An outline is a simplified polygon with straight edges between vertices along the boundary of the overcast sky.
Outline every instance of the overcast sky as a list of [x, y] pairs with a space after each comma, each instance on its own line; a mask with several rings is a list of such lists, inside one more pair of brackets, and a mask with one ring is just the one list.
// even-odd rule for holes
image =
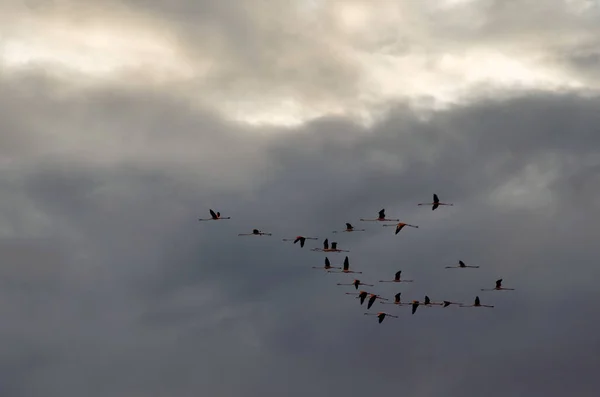
[[[600, 203], [600, 3], [592, 0], [247, 0], [44, 0], [7, 0], [0, 3], [0, 396], [5, 397], [379, 396], [514, 397], [595, 396], [600, 388], [599, 253]], [[311, 267], [323, 265], [325, 254], [309, 251], [327, 237], [349, 251], [350, 265], [371, 290], [388, 298], [447, 300], [471, 304], [476, 295], [495, 309], [420, 307], [414, 316], [408, 307], [375, 304], [369, 311], [383, 310], [399, 316], [378, 324], [340, 282], [352, 282], [352, 275], [326, 274]], [[382, 207], [390, 217], [420, 226], [399, 232], [359, 218], [374, 218]], [[430, 201], [433, 193], [455, 206], [432, 210], [415, 204]], [[303, 248], [280, 240], [298, 235], [320, 237]], [[197, 222], [211, 208], [233, 219], [219, 222]], [[414, 283], [377, 283], [399, 271]], [[481, 292], [501, 277], [510, 291]], [[349, 222], [366, 232], [331, 234]], [[274, 234], [262, 237], [236, 237], [255, 228]], [[462, 260], [479, 269], [443, 269]], [[327, 254], [333, 265], [341, 265], [346, 254]]]

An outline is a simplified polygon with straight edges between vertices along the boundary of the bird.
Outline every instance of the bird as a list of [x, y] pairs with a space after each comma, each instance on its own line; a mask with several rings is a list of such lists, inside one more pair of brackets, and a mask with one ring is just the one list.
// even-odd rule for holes
[[449, 301], [443, 301], [443, 308], [447, 307], [454, 304], [455, 305], [463, 305], [462, 303], [458, 303]]
[[[355, 229], [350, 223], [346, 223], [346, 229], [342, 231], [339, 231], [340, 232], [350, 232], [367, 231], [364, 229]], [[336, 231], [331, 232], [334, 233], [338, 233], [338, 231]]]
[[365, 291], [362, 290], [357, 293], [350, 293], [346, 292], [345, 294], [350, 295], [357, 295], [356, 299], [360, 298], [360, 304], [362, 305], [364, 302], [369, 293], [366, 291]]
[[420, 206], [423, 205], [432, 205], [432, 210], [433, 210], [437, 209], [439, 205], [453, 206], [453, 204], [451, 203], [442, 203], [440, 202], [438, 196], [434, 192], [433, 197], [433, 202], [431, 203], [421, 203], [417, 204]]
[[467, 265], [461, 260], [459, 260], [459, 265], [457, 266], [447, 266], [444, 268], [479, 268], [479, 266], [473, 266]]
[[440, 302], [431, 302], [430, 298], [427, 296], [425, 296], [423, 304], [427, 306], [431, 306], [438, 305], [440, 306], [444, 304]]
[[242, 233], [237, 235], [240, 236], [260, 236], [267, 235], [265, 236], [270, 236], [273, 234], [269, 233], [263, 232], [258, 229], [253, 229], [252, 233]]
[[282, 239], [282, 241], [293, 241], [293, 244], [300, 242], [300, 247], [303, 248], [306, 240], [318, 240], [318, 238], [316, 237], [310, 237], [298, 236], [294, 239]]
[[323, 243], [323, 248], [315, 248], [311, 249], [311, 251], [332, 252], [337, 252], [335, 253], [344, 252], [350, 252], [347, 250], [342, 250], [337, 248], [337, 242], [333, 242], [331, 243], [331, 247], [330, 249], [328, 239], [325, 239]]
[[395, 233], [396, 236], [405, 226], [414, 227], [412, 228], [417, 228], [420, 226], [403, 223], [402, 222], [395, 225], [391, 224], [386, 224], [382, 225], [383, 227], [396, 226]]
[[338, 286], [347, 286], [352, 285], [354, 286], [357, 291], [360, 285], [370, 286], [374, 286], [374, 285], [363, 283], [359, 280], [357, 279], [353, 279], [355, 280], [351, 283], [337, 283]]
[[481, 291], [486, 291], [503, 290], [514, 290], [514, 288], [506, 288], [502, 287], [502, 283], [503, 279], [499, 279], [496, 281], [496, 285], [495, 288], [489, 289], [481, 289]]
[[410, 305], [407, 303], [402, 303], [401, 300], [401, 294], [400, 292], [394, 295], [394, 301], [392, 302], [381, 302], [379, 303], [386, 304], [392, 304], [400, 306], [406, 305]]
[[384, 320], [386, 316], [397, 318], [399, 317], [394, 315], [393, 315], [383, 312], [379, 312], [377, 313], [364, 313], [364, 315], [374, 315], [378, 317], [378, 323], [381, 324], [383, 320]]
[[401, 272], [403, 271], [397, 271], [395, 274], [394, 280], [381, 280], [378, 282], [412, 282], [415, 280], [401, 280]]
[[421, 303], [417, 300], [413, 300], [412, 303], [412, 314], [414, 315], [418, 308], [420, 304]]
[[348, 256], [346, 256], [343, 265], [343, 269], [339, 271], [334, 271], [328, 270], [328, 273], [353, 273], [362, 274], [362, 272], [358, 271], [353, 271], [349, 270], [349, 260]]
[[462, 304], [458, 307], [485, 307], [492, 308], [495, 306], [491, 305], [481, 305], [480, 300], [478, 296], [476, 296], [475, 300], [473, 305], [462, 305]]
[[313, 269], [326, 269], [324, 270], [333, 269], [341, 269], [341, 267], [335, 267], [331, 266], [329, 259], [326, 256], [325, 258], [325, 262], [324, 267], [313, 267]]
[[401, 220], [397, 219], [386, 219], [385, 214], [385, 209], [383, 209], [379, 211], [377, 219], [365, 219], [361, 218], [360, 221], [389, 221], [398, 222]]
[[229, 217], [221, 217], [221, 216], [220, 212], [216, 212], [211, 209], [209, 209], [209, 210], [211, 217], [212, 218], [200, 218], [197, 220], [201, 221], [220, 220], [232, 219]]
[[389, 299], [387, 299], [375, 294], [370, 294], [370, 300], [369, 298], [367, 309], [370, 309], [376, 300], [378, 299], [387, 301]]

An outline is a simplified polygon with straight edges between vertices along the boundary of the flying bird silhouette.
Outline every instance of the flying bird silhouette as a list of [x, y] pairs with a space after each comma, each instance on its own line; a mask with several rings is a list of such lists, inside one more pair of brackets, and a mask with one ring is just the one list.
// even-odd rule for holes
[[433, 202], [431, 203], [421, 203], [417, 204], [420, 206], [425, 205], [432, 205], [432, 210], [438, 209], [437, 208], [441, 205], [449, 206], [453, 206], [453, 204], [451, 203], [444, 203], [440, 202], [438, 196], [434, 192], [433, 197]]

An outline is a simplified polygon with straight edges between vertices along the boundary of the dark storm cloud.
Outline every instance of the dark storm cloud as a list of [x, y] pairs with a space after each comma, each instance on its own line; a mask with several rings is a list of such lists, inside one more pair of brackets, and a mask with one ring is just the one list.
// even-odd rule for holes
[[[80, 91], [71, 96], [58, 95], [50, 80], [32, 87], [27, 79], [3, 87], [2, 142], [20, 142], [2, 155], [11, 158], [1, 178], [3, 279], [0, 370], [11, 380], [2, 387], [12, 396], [110, 396], [273, 395], [404, 393], [411, 395], [502, 395], [526, 391], [552, 396], [570, 390], [586, 396], [598, 387], [594, 378], [579, 384], [576, 377], [597, 365], [593, 353], [599, 326], [593, 319], [597, 298], [597, 196], [598, 98], [532, 93], [524, 98], [483, 103], [436, 114], [426, 123], [398, 103], [381, 122], [368, 131], [341, 118], [324, 118], [295, 129], [259, 135], [253, 129], [228, 123], [207, 112], [187, 108], [173, 98], [142, 91]], [[353, 279], [309, 268], [323, 265], [324, 255], [308, 251], [322, 242], [309, 242], [304, 249], [279, 241], [300, 234], [328, 237], [350, 251], [351, 268], [365, 272], [358, 277], [369, 283], [390, 278], [397, 269], [415, 283], [403, 285], [384, 284], [369, 288], [390, 298], [400, 290], [405, 301], [430, 297], [471, 303], [476, 294], [496, 309], [422, 308], [412, 317], [408, 308], [373, 307], [401, 315], [378, 324], [353, 297], [342, 294], [355, 290], [334, 283]], [[361, 217], [373, 217], [383, 207], [389, 215], [421, 226], [393, 236], [393, 229], [357, 221]], [[433, 192], [456, 205], [432, 211], [415, 203], [430, 200]], [[217, 223], [197, 223], [196, 218], [205, 216], [211, 207], [234, 219]], [[518, 291], [480, 292], [498, 278]], [[460, 259], [482, 266], [475, 270], [443, 270]], [[331, 235], [348, 221], [368, 232]], [[255, 227], [275, 234], [271, 237], [236, 237]], [[528, 174], [533, 166], [548, 174], [540, 187]], [[78, 133], [92, 130], [105, 132], [95, 141], [83, 140]], [[342, 263], [345, 254], [329, 254], [334, 266]], [[66, 141], [43, 138], [56, 130]], [[526, 192], [514, 197], [508, 193], [518, 187]], [[14, 110], [28, 106], [28, 117]]]

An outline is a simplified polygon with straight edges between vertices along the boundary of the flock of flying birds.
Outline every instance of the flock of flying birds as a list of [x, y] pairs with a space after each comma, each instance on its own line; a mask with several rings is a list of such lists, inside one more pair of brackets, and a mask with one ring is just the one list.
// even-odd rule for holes
[[[469, 305], [450, 301], [432, 302], [429, 297], [425, 296], [423, 301], [413, 300], [409, 303], [401, 302], [401, 292], [394, 295], [394, 300], [392, 301], [377, 294], [363, 290], [358, 291], [360, 286], [367, 286], [371, 287], [375, 285], [363, 283], [360, 279], [355, 279], [350, 283], [336, 283], [341, 286], [354, 286], [358, 292], [351, 293], [347, 292], [346, 295], [356, 295], [356, 299], [360, 299], [361, 306], [369, 298], [367, 302], [367, 311], [378, 300], [383, 304], [392, 304], [398, 306], [411, 306], [413, 316], [420, 305], [428, 307], [439, 306], [444, 308], [454, 304], [460, 307], [494, 308], [494, 306], [481, 304], [479, 296], [475, 297], [473, 304]], [[397, 219], [386, 219], [385, 208], [378, 212], [378, 217], [374, 219], [359, 219], [363, 222], [396, 222], [392, 224], [383, 224], [384, 227], [395, 226], [395, 236], [405, 227], [419, 228], [419, 226], [401, 222]], [[330, 273], [362, 274], [361, 271], [350, 270], [349, 256], [346, 256], [342, 267], [332, 266], [330, 261], [326, 255], [323, 267], [313, 267], [313, 269], [323, 269]], [[323, 248], [314, 248], [310, 251], [328, 253], [350, 252], [337, 247], [337, 242], [330, 243], [327, 237], [323, 242]], [[318, 237], [298, 236], [294, 238], [284, 238], [283, 241], [297, 243], [303, 248], [307, 240], [318, 240]], [[437, 194], [433, 194], [433, 203], [419, 203], [418, 206], [431, 205], [432, 211], [441, 206], [453, 206], [453, 204], [440, 202]], [[209, 209], [211, 218], [200, 218], [199, 221], [205, 221], [228, 220], [232, 217], [222, 217], [220, 213]], [[399, 318], [395, 315], [383, 311], [375, 313], [364, 312], [364, 315], [377, 315], [379, 324], [387, 317]], [[402, 279], [401, 270], [396, 272], [393, 280], [380, 280], [379, 283], [388, 282], [394, 283], [411, 282], [415, 281]], [[264, 232], [258, 229], [253, 229], [251, 233], [241, 233], [237, 236], [272, 236], [272, 233]], [[501, 279], [497, 279], [494, 288], [482, 288], [481, 291], [515, 290], [512, 288], [503, 288]], [[467, 265], [460, 259], [457, 266], [446, 266], [447, 269], [452, 268], [462, 269], [471, 268], [479, 268], [479, 266]], [[352, 224], [346, 222], [346, 229], [341, 231], [334, 231], [331, 233], [367, 231], [365, 229], [355, 229]]]

